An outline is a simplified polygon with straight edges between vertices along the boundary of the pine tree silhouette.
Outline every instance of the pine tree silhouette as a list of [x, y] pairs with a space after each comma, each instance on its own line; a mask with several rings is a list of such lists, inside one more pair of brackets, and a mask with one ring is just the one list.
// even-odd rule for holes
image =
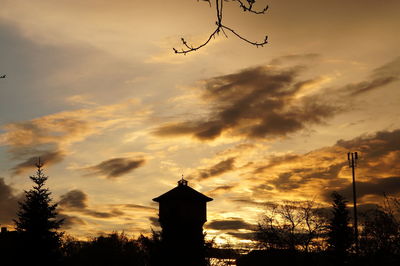
[[329, 248], [333, 253], [336, 259], [338, 264], [343, 264], [345, 261], [352, 243], [353, 238], [352, 234], [352, 230], [349, 224], [349, 212], [347, 208], [347, 202], [337, 191], [332, 193], [333, 202], [332, 206], [333, 208], [332, 212], [333, 216], [330, 220], [328, 227], [328, 240]]
[[52, 204], [51, 192], [45, 186], [48, 177], [43, 174], [42, 165], [39, 158], [39, 161], [36, 165], [37, 168], [36, 175], [29, 177], [35, 184], [29, 191], [25, 191], [25, 200], [19, 203], [19, 210], [17, 213], [18, 219], [14, 221], [16, 225], [16, 229], [20, 236], [21, 246], [21, 260], [27, 260], [38, 263], [34, 265], [57, 265], [59, 257], [59, 252], [61, 244], [61, 239], [62, 233], [57, 232], [64, 220], [57, 220], [57, 204]]

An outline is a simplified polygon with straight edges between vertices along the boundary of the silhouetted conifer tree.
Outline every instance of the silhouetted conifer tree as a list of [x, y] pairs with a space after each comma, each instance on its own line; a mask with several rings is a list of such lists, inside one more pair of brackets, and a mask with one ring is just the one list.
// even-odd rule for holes
[[350, 216], [349, 218], [349, 212], [347, 208], [347, 202], [337, 191], [332, 193], [333, 202], [332, 206], [333, 208], [332, 212], [333, 216], [330, 220], [328, 227], [328, 239], [329, 249], [333, 252], [339, 263], [343, 263], [346, 259], [349, 250], [352, 244], [353, 237], [351, 228], [349, 225]]
[[57, 265], [59, 257], [59, 250], [61, 243], [61, 239], [62, 233], [56, 231], [61, 227], [63, 220], [57, 220], [57, 204], [52, 204], [51, 193], [48, 188], [44, 187], [48, 177], [43, 174], [42, 168], [43, 164], [39, 161], [36, 165], [37, 169], [36, 175], [29, 177], [34, 183], [33, 187], [29, 191], [25, 191], [25, 200], [19, 203], [19, 210], [17, 213], [18, 219], [14, 221], [16, 225], [16, 229], [20, 235], [21, 247], [21, 260], [25, 260], [36, 265]]

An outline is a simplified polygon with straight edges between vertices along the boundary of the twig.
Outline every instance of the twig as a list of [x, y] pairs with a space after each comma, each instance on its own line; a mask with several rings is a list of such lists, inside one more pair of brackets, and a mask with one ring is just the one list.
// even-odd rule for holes
[[268, 5], [264, 8], [262, 10], [258, 11], [252, 9], [253, 7], [253, 3], [254, 5], [256, 1], [254, 0], [247, 0], [247, 1], [249, 5], [250, 6], [246, 6], [241, 0], [233, 0], [231, 1], [235, 1], [239, 3], [241, 8], [242, 8], [245, 13], [247, 11], [256, 14], [265, 14], [269, 7]]
[[[198, 50], [208, 44], [213, 37], [214, 39], [216, 35], [218, 35], [221, 30], [225, 37], [228, 38], [228, 36], [224, 30], [225, 29], [231, 32], [237, 37], [242, 40], [248, 43], [257, 47], [263, 46], [268, 43], [268, 36], [265, 37], [264, 41], [260, 42], [255, 41], [251, 41], [233, 30], [231, 27], [226, 26], [222, 23], [223, 13], [223, 4], [224, 0], [215, 0], [216, 12], [217, 21], [216, 22], [216, 26], [215, 30], [211, 33], [206, 41], [199, 45], [195, 46], [188, 44], [184, 38], [181, 38], [182, 44], [186, 47], [179, 50], [173, 48], [173, 51], [177, 54], [182, 54], [186, 55], [188, 53]], [[231, 0], [239, 3], [244, 12], [250, 12], [256, 14], [265, 14], [268, 8], [268, 5], [260, 11], [256, 11], [252, 9], [254, 3], [255, 5], [256, 0], [247, 0], [249, 6], [247, 6], [240, 0]], [[202, 0], [207, 2], [211, 5], [210, 0]]]

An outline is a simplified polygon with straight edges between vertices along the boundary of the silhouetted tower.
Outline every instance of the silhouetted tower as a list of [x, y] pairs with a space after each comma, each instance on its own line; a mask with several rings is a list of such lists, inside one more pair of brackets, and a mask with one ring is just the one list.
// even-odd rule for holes
[[152, 200], [159, 203], [159, 221], [162, 228], [163, 259], [164, 261], [163, 265], [170, 265], [201, 266], [205, 265], [204, 239], [203, 230], [203, 225], [206, 221], [206, 202], [214, 200], [188, 186], [188, 182], [182, 178], [178, 183], [178, 186], [156, 198]]
[[355, 171], [356, 166], [357, 168], [358, 153], [356, 152], [349, 152], [348, 155], [349, 167], [352, 168], [352, 176], [353, 200], [354, 220], [354, 228], [355, 248], [356, 252], [358, 255], [359, 248], [358, 229], [357, 207], [357, 203], [356, 198], [357, 200], [356, 190]]

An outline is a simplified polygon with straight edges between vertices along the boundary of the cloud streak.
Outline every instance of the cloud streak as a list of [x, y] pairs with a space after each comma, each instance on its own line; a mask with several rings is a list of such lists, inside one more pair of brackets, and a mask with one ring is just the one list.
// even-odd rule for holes
[[22, 173], [35, 167], [35, 165], [38, 161], [39, 157], [43, 163], [47, 165], [51, 165], [59, 162], [63, 160], [65, 156], [65, 154], [61, 151], [56, 150], [54, 151], [50, 150], [48, 151], [38, 151], [36, 156], [31, 157], [13, 167], [12, 169], [13, 173], [13, 175], [17, 175]]
[[[59, 204], [61, 208], [61, 214], [69, 216], [64, 212], [77, 212], [84, 215], [91, 217], [100, 219], [104, 219], [122, 216], [125, 213], [117, 209], [113, 209], [109, 211], [101, 211], [95, 210], [88, 208], [88, 195], [84, 192], [80, 190], [76, 189], [68, 192], [60, 196]], [[76, 218], [81, 220], [80, 216]], [[71, 222], [75, 221], [71, 218]]]
[[131, 158], [115, 158], [106, 160], [94, 166], [89, 167], [84, 169], [90, 172], [89, 175], [98, 175], [105, 176], [110, 179], [119, 177], [123, 175], [127, 174], [136, 169], [144, 165], [146, 161], [145, 159], [141, 158], [129, 159]]
[[351, 84], [345, 87], [344, 90], [349, 91], [351, 95], [355, 96], [363, 94], [373, 90], [379, 89], [385, 86], [395, 82], [399, 80], [400, 76], [400, 57], [397, 57], [392, 61], [378, 68], [374, 69], [372, 73], [366, 81], [358, 82], [360, 83]]
[[239, 218], [229, 218], [231, 219], [221, 220], [214, 220], [206, 224], [206, 228], [208, 229], [221, 230], [238, 230], [242, 229], [251, 230], [255, 228], [255, 225], [247, 223], [243, 219]]
[[235, 185], [225, 185], [219, 186], [207, 192], [207, 194], [213, 196], [225, 193], [227, 193], [233, 190], [237, 185], [238, 184], [233, 184]]
[[199, 171], [195, 174], [190, 176], [187, 178], [191, 179], [195, 177], [200, 180], [203, 180], [218, 176], [230, 171], [234, 170], [235, 166], [235, 160], [234, 156], [229, 158], [221, 161], [205, 169], [197, 170]]

